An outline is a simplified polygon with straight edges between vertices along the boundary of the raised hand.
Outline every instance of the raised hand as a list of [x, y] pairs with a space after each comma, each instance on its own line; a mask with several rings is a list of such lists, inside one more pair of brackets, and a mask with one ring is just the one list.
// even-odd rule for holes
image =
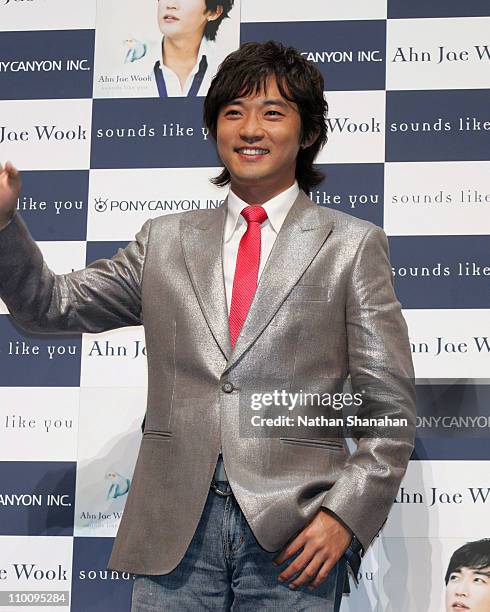
[[19, 195], [21, 190], [21, 179], [20, 172], [13, 166], [11, 162], [7, 161], [4, 166], [0, 165], [0, 228], [6, 224], [10, 220], [14, 213]]

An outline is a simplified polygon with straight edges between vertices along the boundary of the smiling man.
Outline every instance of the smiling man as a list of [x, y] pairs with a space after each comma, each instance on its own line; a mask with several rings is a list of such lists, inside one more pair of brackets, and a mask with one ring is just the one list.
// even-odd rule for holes
[[453, 553], [445, 576], [446, 592], [445, 600], [446, 604], [446, 612], [490, 612], [490, 539], [483, 539], [478, 541], [468, 542]]
[[[225, 59], [212, 83], [204, 104], [204, 121], [214, 138], [225, 168], [212, 182], [230, 188], [223, 207], [149, 219], [132, 242], [110, 259], [98, 260], [85, 269], [58, 276], [50, 271], [14, 207], [20, 191], [20, 175], [9, 163], [0, 175], [0, 293], [19, 325], [38, 332], [99, 331], [144, 323], [148, 363], [148, 403], [142, 443], [128, 499], [109, 564], [110, 568], [135, 573], [132, 612], [215, 610], [273, 610], [338, 611], [349, 563], [356, 577], [360, 551], [367, 548], [386, 520], [413, 449], [415, 414], [413, 373], [407, 330], [393, 290], [386, 235], [372, 224], [314, 204], [307, 193], [324, 178], [312, 164], [326, 140], [326, 106], [321, 73], [294, 49], [271, 41], [246, 44]], [[313, 391], [328, 395], [339, 392], [349, 374], [354, 389], [364, 392], [361, 415], [403, 417], [408, 423], [404, 436], [388, 436], [363, 425], [352, 430], [358, 448], [350, 455], [343, 441], [322, 430], [314, 439], [292, 432], [287, 436], [243, 435], [240, 424], [249, 412], [248, 399], [265, 390]]]
[[[269, 76], [264, 82], [264, 88], [260, 95], [246, 96], [229, 101], [222, 105], [217, 122], [217, 142], [219, 155], [227, 170], [233, 177], [233, 192], [246, 201], [268, 201], [295, 183], [296, 161], [299, 148], [309, 147], [320, 135], [314, 134], [302, 142], [302, 129], [300, 115], [296, 104], [285, 99], [280, 92], [275, 76]], [[257, 135], [251, 138], [246, 137], [247, 132], [252, 132]]]

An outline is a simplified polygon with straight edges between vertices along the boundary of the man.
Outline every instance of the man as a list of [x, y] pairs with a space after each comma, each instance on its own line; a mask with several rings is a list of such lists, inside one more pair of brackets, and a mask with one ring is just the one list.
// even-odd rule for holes
[[469, 542], [455, 551], [452, 556], [445, 576], [446, 592], [445, 602], [446, 606], [446, 612], [466, 611], [477, 612], [490, 612], [490, 539], [483, 539], [477, 541]]
[[[143, 439], [127, 503], [109, 564], [111, 568], [136, 573], [132, 610], [306, 610], [335, 610], [339, 609], [347, 559], [356, 570], [355, 551], [370, 544], [386, 519], [412, 451], [415, 414], [413, 373], [406, 327], [395, 297], [384, 232], [371, 224], [313, 204], [306, 193], [323, 178], [313, 167], [313, 160], [326, 139], [322, 74], [293, 49], [271, 42], [246, 44], [225, 59], [205, 99], [204, 117], [225, 167], [214, 183], [231, 186], [223, 207], [149, 219], [131, 243], [109, 260], [98, 260], [82, 271], [56, 276], [49, 270], [17, 214], [0, 233], [0, 293], [18, 324], [36, 331], [98, 331], [144, 323], [148, 363], [148, 403]], [[247, 398], [265, 387], [335, 393], [350, 372], [354, 390], [364, 393], [363, 415], [406, 417], [406, 436], [384, 436], [368, 426], [354, 428], [358, 448], [350, 457], [343, 442], [329, 437], [246, 437], [240, 434], [240, 418], [247, 411]], [[11, 217], [20, 188], [19, 174], [8, 164], [0, 178], [0, 224]]]
[[221, 23], [228, 15], [233, 5], [234, 0], [158, 0], [158, 25], [163, 36], [161, 47], [161, 59], [156, 62], [153, 68], [155, 95], [162, 97], [205, 95], [217, 68], [214, 47], [217, 32]]

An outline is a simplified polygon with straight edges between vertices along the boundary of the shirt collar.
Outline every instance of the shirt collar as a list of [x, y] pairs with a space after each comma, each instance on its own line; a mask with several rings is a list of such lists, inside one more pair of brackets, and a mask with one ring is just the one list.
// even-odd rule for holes
[[[275, 233], [279, 233], [283, 223], [292, 205], [296, 199], [299, 193], [299, 187], [296, 180], [291, 186], [273, 198], [262, 204], [262, 206], [267, 213], [270, 224]], [[246, 223], [245, 219], [240, 214], [243, 209], [249, 205], [249, 204], [240, 198], [230, 189], [228, 196], [227, 209], [227, 213], [225, 225], [224, 241], [228, 243], [235, 231], [238, 223]]]
[[[188, 77], [195, 75], [198, 71], [201, 60], [204, 55], [209, 60], [209, 47], [207, 38], [203, 34], [201, 41], [198, 51], [197, 58], [196, 62]], [[174, 73], [162, 62], [161, 54], [159, 64], [161, 70], [170, 72]], [[161, 50], [163, 46], [163, 38], [162, 40], [162, 44], [160, 47]]]

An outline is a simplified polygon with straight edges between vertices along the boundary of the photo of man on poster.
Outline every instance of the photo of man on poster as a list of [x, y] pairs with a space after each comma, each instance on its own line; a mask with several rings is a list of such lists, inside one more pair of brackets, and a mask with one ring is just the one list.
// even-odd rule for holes
[[105, 0], [98, 6], [96, 35], [94, 95], [99, 98], [171, 98], [205, 96], [219, 65], [228, 53], [239, 47], [240, 31], [240, 0], [147, 0], [144, 4], [137, 0], [128, 0], [122, 5], [114, 0]]
[[446, 590], [445, 601], [446, 612], [466, 611], [477, 612], [490, 612], [490, 538], [466, 543], [455, 551], [451, 557], [445, 577]]
[[187, 96], [191, 97], [205, 95], [209, 87], [210, 79], [216, 71], [215, 61], [217, 33], [222, 22], [228, 15], [233, 6], [234, 0], [158, 0], [158, 25], [162, 34], [161, 59], [156, 61], [153, 71], [159, 97]]

